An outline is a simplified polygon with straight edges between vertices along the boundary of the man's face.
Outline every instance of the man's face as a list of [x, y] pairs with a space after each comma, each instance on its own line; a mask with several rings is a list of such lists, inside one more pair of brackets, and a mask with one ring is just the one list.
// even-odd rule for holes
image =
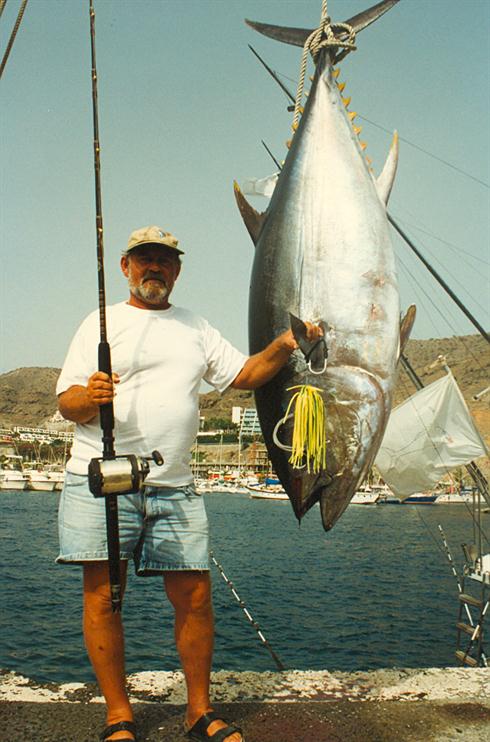
[[121, 265], [124, 274], [128, 279], [128, 283], [131, 294], [137, 301], [147, 307], [160, 308], [165, 308], [169, 306], [168, 298], [180, 271], [180, 262], [177, 253], [169, 247], [147, 245], [134, 248], [127, 256], [122, 256]]

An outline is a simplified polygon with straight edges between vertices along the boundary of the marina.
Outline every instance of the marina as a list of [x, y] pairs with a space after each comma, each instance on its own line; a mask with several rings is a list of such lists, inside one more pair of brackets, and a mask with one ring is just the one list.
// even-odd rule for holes
[[[466, 542], [473, 522], [466, 507], [349, 507], [335, 530], [325, 535], [314, 510], [298, 527], [287, 503], [251, 499], [248, 494], [204, 494], [212, 535], [211, 547], [286, 669], [359, 671], [395, 667], [456, 667], [456, 626], [459, 611], [458, 586], [448, 564], [437, 526], [442, 524], [459, 574], [465, 558], [460, 545]], [[2, 520], [0, 531], [5, 556], [0, 569], [0, 600], [4, 608], [0, 620], [0, 666], [42, 682], [91, 682], [93, 678], [78, 630], [81, 612], [79, 592], [80, 570], [76, 567], [61, 567], [53, 563], [57, 553], [57, 518], [58, 496], [56, 492], [38, 493], [1, 492]], [[167, 602], [155, 598], [155, 581], [135, 578], [130, 565], [126, 614], [128, 672], [174, 670], [180, 667], [173, 643], [172, 612]], [[212, 569], [217, 620], [215, 670], [273, 672], [274, 665], [222, 580]], [[154, 642], [148, 643], [146, 628], [150, 622], [155, 629]], [[482, 514], [484, 528], [488, 528], [489, 514]], [[34, 558], [38, 559], [36, 571], [31, 569]]]

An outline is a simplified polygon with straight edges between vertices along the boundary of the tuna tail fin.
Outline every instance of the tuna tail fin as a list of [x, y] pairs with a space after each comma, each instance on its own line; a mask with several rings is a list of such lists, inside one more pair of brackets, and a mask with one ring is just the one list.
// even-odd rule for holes
[[399, 357], [401, 356], [404, 350], [407, 343], [416, 318], [416, 305], [410, 305], [402, 319], [400, 323], [400, 346]]
[[246, 227], [255, 245], [257, 244], [262, 228], [266, 218], [266, 212], [261, 213], [255, 210], [248, 202], [243, 195], [237, 182], [234, 180], [234, 191], [237, 204]]
[[376, 186], [379, 196], [383, 203], [387, 204], [390, 196], [396, 173], [398, 161], [398, 154], [399, 150], [398, 141], [398, 134], [395, 130], [389, 153], [382, 171], [376, 181]]
[[[246, 23], [255, 30], [269, 37], [281, 42], [297, 46], [303, 47], [306, 40], [315, 29], [309, 29], [290, 27], [283, 27], [275, 25], [260, 23], [246, 19]], [[356, 33], [361, 31], [375, 21], [382, 15], [394, 6], [400, 0], [383, 0], [370, 8], [348, 19], [345, 23], [351, 26]]]

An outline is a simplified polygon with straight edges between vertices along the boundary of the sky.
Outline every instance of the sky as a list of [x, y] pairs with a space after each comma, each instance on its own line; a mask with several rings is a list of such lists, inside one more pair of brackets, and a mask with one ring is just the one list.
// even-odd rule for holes
[[[113, 303], [127, 299], [126, 283], [118, 261], [132, 230], [153, 223], [176, 234], [186, 255], [172, 301], [202, 314], [241, 350], [247, 351], [247, 303], [254, 249], [234, 202], [233, 181], [270, 175], [276, 168], [260, 141], [264, 140], [279, 161], [285, 158], [292, 117], [284, 94], [246, 46], [251, 43], [294, 93], [302, 50], [260, 36], [244, 24], [244, 18], [290, 26], [317, 27], [321, 12], [321, 0], [95, 0], [102, 194], [107, 302]], [[81, 320], [98, 305], [97, 287], [89, 10], [88, 0], [30, 0], [0, 83], [1, 111], [0, 239], [2, 253], [0, 327], [0, 373], [27, 366], [61, 366], [70, 341]], [[490, 328], [489, 263], [490, 259], [489, 146], [490, 0], [402, 0], [396, 7], [357, 37], [357, 49], [342, 62], [340, 78], [363, 127], [362, 137], [377, 173], [382, 169], [394, 128], [401, 137], [399, 170], [390, 202], [390, 212], [479, 321]], [[443, 337], [477, 332], [398, 237], [394, 237], [402, 308], [415, 302], [420, 310], [412, 337]], [[328, 9], [334, 21], [342, 21], [368, 7], [370, 0], [329, 0]], [[9, 0], [0, 21], [0, 51], [3, 56], [21, 0]], [[268, 200], [251, 197], [253, 206], [263, 212]]]

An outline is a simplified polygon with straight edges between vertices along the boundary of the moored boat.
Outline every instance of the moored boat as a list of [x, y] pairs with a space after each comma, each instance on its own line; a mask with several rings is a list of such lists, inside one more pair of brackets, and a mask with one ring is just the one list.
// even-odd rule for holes
[[260, 484], [258, 485], [251, 485], [247, 487], [251, 498], [256, 499], [283, 500], [288, 500], [288, 496], [287, 494], [281, 485], [271, 484]]
[[56, 483], [55, 479], [51, 477], [49, 473], [43, 469], [28, 468], [24, 470], [24, 474], [26, 474], [28, 479], [27, 489], [34, 491], [52, 492], [55, 488]]
[[402, 501], [402, 504], [428, 505], [433, 505], [435, 502], [438, 496], [436, 493], [430, 492], [424, 493], [418, 492], [414, 493]]
[[16, 470], [2, 469], [0, 472], [0, 490], [17, 491], [22, 491], [27, 489], [28, 483], [28, 477], [23, 472]]

